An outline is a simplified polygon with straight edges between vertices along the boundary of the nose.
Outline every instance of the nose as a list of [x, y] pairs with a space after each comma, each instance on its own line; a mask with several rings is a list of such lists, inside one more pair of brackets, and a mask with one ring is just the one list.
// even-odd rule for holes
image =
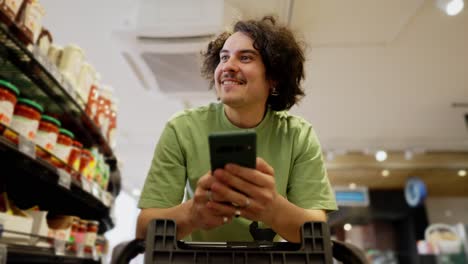
[[222, 62], [222, 71], [225, 72], [236, 72], [240, 69], [239, 68], [236, 62], [235, 63], [235, 58], [232, 57], [227, 60], [228, 61]]

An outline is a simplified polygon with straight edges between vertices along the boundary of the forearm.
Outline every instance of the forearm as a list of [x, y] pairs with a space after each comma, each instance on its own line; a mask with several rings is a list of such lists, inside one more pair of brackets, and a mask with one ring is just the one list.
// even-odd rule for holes
[[189, 219], [189, 215], [190, 207], [192, 200], [186, 202], [174, 207], [168, 208], [152, 208], [142, 209], [139, 215], [137, 223], [136, 238], [145, 238], [147, 230], [147, 227], [150, 221], [157, 218], [160, 219], [171, 219], [175, 220], [177, 227], [177, 239], [181, 239], [190, 234], [193, 230], [191, 222]]
[[271, 226], [274, 231], [283, 238], [291, 242], [300, 242], [300, 229], [302, 225], [306, 222], [312, 221], [319, 222], [323, 222], [327, 221], [326, 214], [323, 210], [307, 210], [299, 207], [291, 203], [285, 198], [279, 195], [276, 199], [278, 199], [275, 206], [275, 215], [272, 221]]

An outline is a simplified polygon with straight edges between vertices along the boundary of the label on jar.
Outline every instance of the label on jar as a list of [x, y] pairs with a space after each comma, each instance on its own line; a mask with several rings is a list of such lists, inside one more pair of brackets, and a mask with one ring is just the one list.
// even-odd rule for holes
[[20, 7], [23, 1], [24, 0], [5, 0], [5, 4], [12, 12], [13, 10], [14, 15], [17, 15]]
[[97, 233], [93, 232], [88, 232], [86, 233], [85, 242], [85, 246], [92, 247], [96, 244], [95, 243], [97, 237]]
[[67, 164], [68, 162], [69, 157], [72, 147], [73, 146], [69, 146], [57, 143], [54, 149], [54, 154], [63, 161], [65, 161]]
[[39, 121], [37, 120], [29, 119], [21, 116], [15, 115], [14, 114], [12, 119], [11, 126], [15, 131], [16, 131], [30, 140], [34, 141], [37, 131], [39, 125]]
[[8, 126], [9, 126], [11, 121], [14, 110], [14, 104], [8, 101], [0, 101], [0, 122]]
[[72, 67], [72, 73], [75, 77], [76, 79], [79, 75], [82, 63], [82, 59], [81, 56], [77, 56], [75, 61]]
[[84, 242], [85, 234], [84, 232], [77, 232], [75, 236], [75, 242], [78, 244], [82, 244]]
[[50, 152], [52, 152], [53, 151], [57, 141], [58, 135], [57, 133], [43, 131], [39, 130], [37, 133], [35, 140], [36, 144], [44, 148]]

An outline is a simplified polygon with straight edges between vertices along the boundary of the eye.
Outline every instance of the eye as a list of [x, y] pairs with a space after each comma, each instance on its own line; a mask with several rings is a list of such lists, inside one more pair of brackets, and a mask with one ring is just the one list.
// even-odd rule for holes
[[252, 57], [250, 56], [241, 56], [240, 59], [242, 62], [248, 62], [252, 60]]
[[221, 54], [220, 59], [222, 62], [226, 62], [229, 58], [229, 56], [227, 55], [222, 55]]

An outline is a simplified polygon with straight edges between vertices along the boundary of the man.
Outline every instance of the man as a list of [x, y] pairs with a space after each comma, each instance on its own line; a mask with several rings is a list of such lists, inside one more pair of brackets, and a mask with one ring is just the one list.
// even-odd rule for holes
[[[144, 238], [147, 224], [154, 218], [173, 218], [178, 225], [177, 238], [182, 239], [190, 235], [193, 241], [252, 241], [248, 226], [253, 221], [258, 221], [264, 226], [270, 227], [281, 237], [292, 242], [300, 241], [300, 226], [307, 221], [326, 221], [326, 212], [336, 210], [336, 204], [323, 162], [320, 145], [310, 124], [301, 118], [290, 115], [285, 111], [294, 105], [304, 94], [300, 86], [303, 76], [304, 53], [288, 28], [278, 26], [272, 17], [266, 17], [259, 21], [239, 21], [234, 27], [233, 33], [224, 33], [209, 44], [204, 56], [202, 74], [213, 82], [220, 102], [180, 113], [168, 122], [157, 145], [151, 168], [138, 205], [142, 210], [138, 218], [137, 237]], [[211, 132], [246, 130], [254, 130], [257, 134], [257, 162], [255, 170], [229, 163], [225, 168], [210, 172], [208, 136]], [[181, 204], [187, 179], [195, 195]]]

